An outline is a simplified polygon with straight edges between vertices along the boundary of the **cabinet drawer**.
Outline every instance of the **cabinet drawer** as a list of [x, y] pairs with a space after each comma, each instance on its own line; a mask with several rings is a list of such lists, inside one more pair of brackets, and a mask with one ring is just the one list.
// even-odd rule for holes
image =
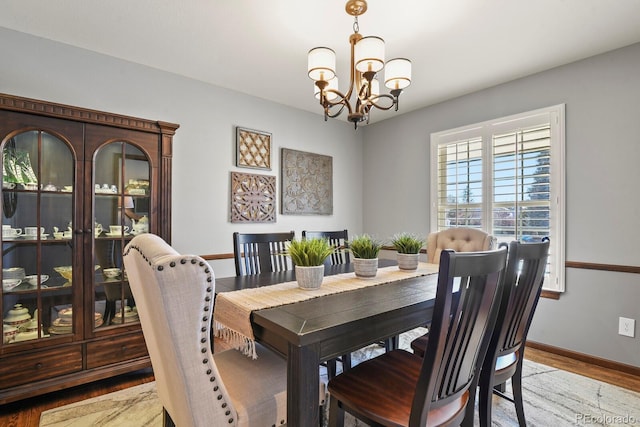
[[39, 351], [1, 358], [0, 361], [0, 390], [25, 383], [30, 383], [78, 371], [82, 370], [82, 350], [80, 345], [66, 346], [51, 350]]
[[124, 336], [120, 336], [93, 342], [87, 344], [87, 368], [89, 369], [101, 366], [118, 363], [128, 360], [146, 356], [148, 355], [145, 341], [142, 333]]

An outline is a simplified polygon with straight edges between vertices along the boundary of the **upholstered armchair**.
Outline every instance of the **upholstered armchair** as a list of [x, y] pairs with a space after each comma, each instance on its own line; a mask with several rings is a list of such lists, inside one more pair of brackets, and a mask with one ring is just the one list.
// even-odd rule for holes
[[165, 425], [192, 426], [235, 426], [280, 425], [286, 422], [286, 360], [257, 343], [258, 358], [254, 360], [235, 350], [212, 353], [210, 336], [215, 290], [215, 278], [210, 266], [201, 258], [193, 255], [181, 255], [159, 237], [152, 234], [141, 234], [132, 239], [125, 249], [124, 261], [154, 371], [158, 395], [164, 408]]
[[485, 251], [495, 248], [495, 238], [482, 230], [464, 227], [454, 227], [438, 232], [430, 233], [427, 237], [427, 262], [432, 263], [439, 264], [440, 256], [443, 249], [450, 249], [459, 252], [466, 252]]

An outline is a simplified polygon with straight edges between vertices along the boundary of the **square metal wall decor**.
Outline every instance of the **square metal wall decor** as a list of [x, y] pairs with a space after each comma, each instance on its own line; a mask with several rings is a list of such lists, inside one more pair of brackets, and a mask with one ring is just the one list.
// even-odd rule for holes
[[231, 172], [231, 188], [230, 215], [232, 223], [245, 223], [249, 222], [260, 223], [276, 222], [276, 176], [271, 176], [245, 173]]
[[270, 133], [238, 127], [236, 127], [236, 166], [241, 167], [266, 169], [271, 171], [271, 144], [272, 136]]
[[281, 180], [282, 184], [281, 201], [281, 213], [296, 215], [333, 215], [333, 208], [332, 157], [323, 155], [282, 148], [281, 155]]

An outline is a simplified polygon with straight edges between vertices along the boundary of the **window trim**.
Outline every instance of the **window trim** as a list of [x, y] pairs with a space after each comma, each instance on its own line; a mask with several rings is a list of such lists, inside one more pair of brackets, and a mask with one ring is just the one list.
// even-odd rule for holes
[[[550, 228], [552, 236], [552, 248], [550, 255], [552, 259], [553, 270], [544, 283], [543, 290], [558, 292], [565, 292], [565, 264], [566, 230], [565, 226], [566, 180], [565, 153], [565, 103], [552, 106], [438, 132], [432, 133], [430, 137], [430, 227], [432, 231], [438, 230], [438, 149], [440, 145], [473, 138], [481, 137], [483, 158], [489, 159], [493, 158], [492, 149], [492, 139], [494, 135], [542, 123], [549, 123], [551, 130], [551, 164], [550, 172], [552, 183], [550, 190], [550, 202], [553, 206], [552, 212], [555, 216], [550, 221]], [[484, 166], [492, 162], [483, 162], [483, 198], [487, 202], [483, 202], [483, 218], [491, 218], [492, 186], [493, 182], [492, 169]], [[485, 231], [492, 233], [492, 225], [490, 221], [485, 221]]]

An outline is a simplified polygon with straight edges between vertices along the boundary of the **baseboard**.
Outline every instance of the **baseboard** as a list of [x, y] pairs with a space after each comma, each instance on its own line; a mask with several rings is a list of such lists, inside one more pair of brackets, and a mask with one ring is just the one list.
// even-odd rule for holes
[[640, 367], [625, 364], [573, 351], [533, 341], [527, 341], [526, 346], [579, 361], [601, 367], [618, 371], [623, 373], [640, 377]]

